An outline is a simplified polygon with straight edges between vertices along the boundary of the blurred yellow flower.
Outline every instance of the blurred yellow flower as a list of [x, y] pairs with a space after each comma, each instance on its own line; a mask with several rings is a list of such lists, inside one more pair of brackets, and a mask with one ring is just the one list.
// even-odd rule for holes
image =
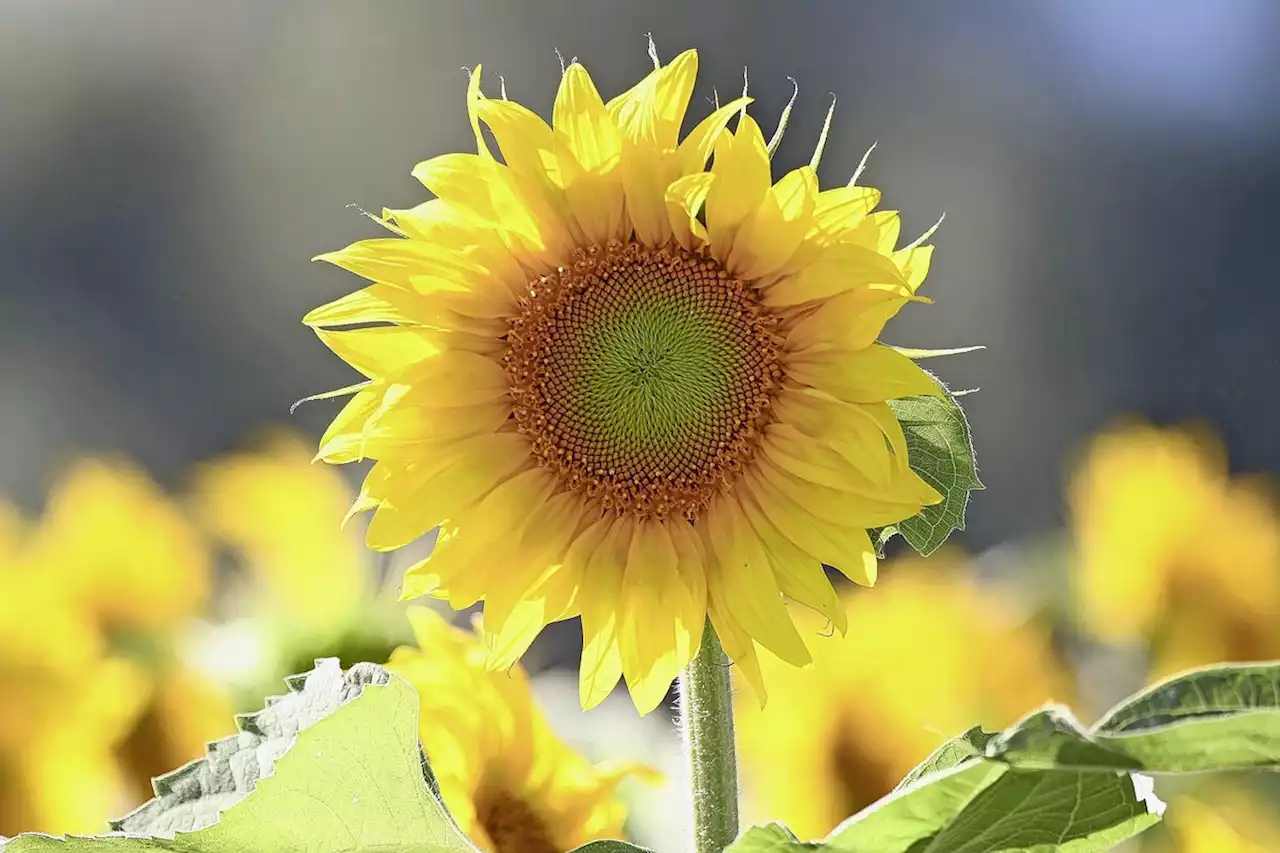
[[1157, 848], [1161, 853], [1276, 853], [1280, 848], [1280, 823], [1276, 820], [1274, 807], [1236, 791], [1225, 791], [1218, 786], [1211, 799], [1202, 801], [1188, 797], [1178, 797], [1171, 804], [1165, 817], [1172, 841]]
[[1112, 643], [1148, 640], [1153, 644], [1153, 675], [1162, 675], [1221, 660], [1249, 660], [1280, 657], [1280, 523], [1272, 500], [1259, 483], [1229, 477], [1223, 448], [1213, 440], [1186, 430], [1132, 425], [1111, 430], [1097, 437], [1072, 482], [1069, 495], [1079, 562], [1078, 593], [1081, 623], [1096, 637]]
[[339, 473], [326, 466], [311, 464], [312, 454], [302, 438], [277, 430], [256, 450], [228, 455], [198, 467], [194, 488], [195, 514], [215, 537], [236, 549], [257, 585], [254, 598], [266, 598], [293, 630], [320, 630], [346, 618], [354, 606], [365, 598], [372, 586], [367, 554], [358, 537], [342, 530], [339, 524], [354, 495]]
[[[0, 542], [0, 836], [26, 831], [92, 832], [105, 830], [105, 820], [128, 803], [123, 792], [125, 782], [113, 752], [125, 736], [147, 698], [147, 681], [139, 669], [127, 661], [105, 657], [106, 645], [95, 621], [79, 606], [72, 588], [46, 573], [35, 572], [17, 563], [16, 536]], [[7, 526], [11, 534], [20, 528], [17, 523]], [[18, 517], [7, 510], [3, 514], [12, 521]]]
[[[1030, 623], [1020, 602], [977, 584], [954, 557], [944, 552], [928, 560], [912, 559], [893, 562], [875, 594], [847, 593], [842, 602], [851, 629], [846, 637], [835, 635], [813, 640], [814, 666], [801, 670], [765, 658], [766, 676], [777, 686], [763, 710], [751, 696], [741, 696], [736, 708], [747, 811], [753, 820], [782, 820], [802, 838], [821, 838], [839, 822], [890, 791], [907, 772], [947, 738], [980, 723], [988, 728], [1003, 727], [1049, 699], [1066, 700], [1068, 688], [1045, 631]], [[808, 626], [813, 634], [821, 630], [820, 616], [808, 614]]]
[[205, 544], [179, 507], [158, 488], [143, 471], [124, 461], [86, 458], [78, 461], [52, 487], [42, 520], [33, 533], [25, 559], [41, 573], [57, 576], [78, 602], [110, 632], [163, 632], [200, 612], [211, 591], [211, 566]]
[[608, 764], [592, 765], [553, 733], [542, 709], [534, 703], [526, 674], [518, 664], [506, 673], [486, 670], [486, 649], [477, 633], [454, 627], [436, 612], [423, 608], [410, 608], [410, 618], [419, 648], [400, 647], [392, 655], [387, 667], [415, 686], [421, 702], [420, 736], [446, 804], [461, 827], [480, 848], [491, 853], [564, 853], [594, 839], [620, 838], [627, 811], [614, 790], [624, 776], [644, 769], [630, 765]]

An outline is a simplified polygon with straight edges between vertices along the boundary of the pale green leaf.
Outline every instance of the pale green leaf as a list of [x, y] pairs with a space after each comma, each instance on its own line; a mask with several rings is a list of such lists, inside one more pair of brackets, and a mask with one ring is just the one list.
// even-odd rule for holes
[[910, 467], [944, 497], [941, 503], [926, 507], [917, 515], [877, 532], [876, 542], [879, 549], [895, 533], [900, 533], [916, 551], [926, 556], [932, 553], [956, 530], [964, 530], [965, 512], [970, 492], [984, 488], [978, 478], [970, 430], [963, 411], [952, 395], [944, 390], [944, 397], [918, 396], [888, 401], [905, 433]]
[[986, 732], [979, 726], [975, 726], [960, 735], [953, 737], [938, 748], [898, 783], [894, 790], [905, 788], [927, 775], [948, 769], [972, 758], [983, 756], [988, 742], [997, 735]]
[[652, 851], [625, 841], [613, 839], [607, 839], [590, 842], [575, 849], [570, 853], [652, 853]]
[[[430, 785], [418, 741], [418, 699], [411, 685], [373, 665], [359, 665], [344, 675], [335, 661], [321, 661], [314, 672], [289, 682], [295, 692], [270, 702], [265, 710], [245, 720], [242, 735], [213, 745], [209, 756], [157, 781], [158, 798], [120, 821], [135, 832], [64, 840], [36, 834], [23, 834], [5, 843], [4, 853], [142, 853], [146, 851], [180, 851], [184, 853], [244, 853], [249, 850], [282, 853], [476, 853], [476, 849], [457, 828]], [[141, 837], [141, 828], [162, 837]]]
[[996, 761], [969, 759], [961, 764], [924, 776], [846, 821], [821, 842], [799, 842], [783, 827], [773, 825], [751, 829], [729, 849], [729, 853], [950, 853], [1092, 853], [1105, 850], [1158, 822], [1160, 804], [1146, 797], [1133, 778], [1124, 774], [1018, 770]]
[[1068, 767], [1084, 769], [1136, 769], [1148, 774], [1280, 767], [1280, 663], [1223, 665], [1195, 670], [1160, 683], [1119, 704], [1090, 729], [1083, 728], [1065, 709], [1049, 708], [1034, 713], [988, 744], [988, 755], [1022, 767]]

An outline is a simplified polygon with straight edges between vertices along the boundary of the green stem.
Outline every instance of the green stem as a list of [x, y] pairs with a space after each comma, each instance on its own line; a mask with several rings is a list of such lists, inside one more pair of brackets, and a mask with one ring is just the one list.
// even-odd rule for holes
[[737, 778], [729, 662], [708, 619], [699, 650], [680, 679], [680, 714], [691, 782], [694, 824], [694, 853], [721, 853], [738, 835]]

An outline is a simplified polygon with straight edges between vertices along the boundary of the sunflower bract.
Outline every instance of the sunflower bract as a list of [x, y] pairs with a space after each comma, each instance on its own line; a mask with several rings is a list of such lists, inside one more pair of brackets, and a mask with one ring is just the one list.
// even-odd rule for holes
[[[550, 124], [517, 103], [483, 97], [477, 67], [466, 98], [478, 154], [446, 154], [419, 164], [412, 173], [437, 197], [409, 210], [386, 210], [381, 221], [394, 234], [319, 256], [373, 283], [306, 316], [325, 344], [366, 377], [322, 439], [318, 458], [334, 463], [376, 459], [353, 510], [374, 510], [366, 540], [374, 549], [397, 549], [439, 526], [435, 551], [405, 575], [404, 597], [433, 594], [459, 609], [484, 600], [490, 666], [507, 669], [549, 622], [581, 615], [584, 643], [580, 683], [583, 706], [593, 707], [624, 677], [639, 710], [653, 710], [695, 652], [708, 616], [733, 662], [764, 697], [756, 646], [800, 666], [810, 655], [784, 605], [784, 595], [840, 623], [842, 615], [823, 563], [868, 586], [875, 580], [876, 554], [865, 530], [907, 519], [941, 497], [909, 468], [903, 431], [885, 401], [940, 390], [910, 359], [876, 342], [886, 322], [915, 295], [928, 269], [932, 246], [896, 248], [900, 223], [894, 212], [873, 212], [880, 193], [853, 185], [820, 192], [815, 169], [803, 166], [773, 182], [766, 142], [743, 97], [715, 110], [679, 139], [697, 70], [697, 52], [687, 51], [608, 103], [576, 62], [564, 72]], [[498, 145], [501, 161], [489, 149], [485, 128]]]

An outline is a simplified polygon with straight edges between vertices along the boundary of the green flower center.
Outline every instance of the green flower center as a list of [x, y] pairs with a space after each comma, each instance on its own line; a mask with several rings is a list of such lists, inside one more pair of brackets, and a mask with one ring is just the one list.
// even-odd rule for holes
[[630, 242], [578, 251], [571, 265], [531, 283], [530, 294], [509, 333], [506, 363], [518, 429], [531, 437], [537, 458], [560, 474], [567, 487], [585, 489], [607, 509], [647, 516], [681, 513], [692, 520], [750, 456], [780, 376], [775, 318], [757, 302], [754, 290], [731, 276], [715, 260], [670, 246], [655, 250]]

